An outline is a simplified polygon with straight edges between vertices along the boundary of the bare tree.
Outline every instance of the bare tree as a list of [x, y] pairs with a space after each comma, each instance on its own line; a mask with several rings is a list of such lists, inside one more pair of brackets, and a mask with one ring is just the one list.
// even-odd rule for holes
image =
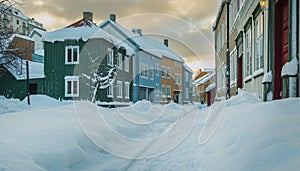
[[1, 0], [0, 3], [0, 51], [0, 74], [3, 70], [5, 65], [17, 65], [16, 59], [23, 56], [24, 55], [23, 50], [24, 52], [24, 49], [16, 48], [9, 48], [9, 45], [12, 39], [12, 36], [13, 32], [7, 28], [7, 26], [9, 22], [7, 15], [10, 11], [9, 11], [13, 6], [20, 5], [20, 3], [15, 0]]

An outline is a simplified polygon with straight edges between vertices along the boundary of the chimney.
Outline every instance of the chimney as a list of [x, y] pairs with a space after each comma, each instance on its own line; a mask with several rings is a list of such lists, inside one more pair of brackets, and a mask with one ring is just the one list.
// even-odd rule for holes
[[93, 13], [90, 11], [84, 11], [83, 14], [83, 18], [86, 19], [87, 19], [93, 22]]
[[168, 39], [164, 39], [164, 43], [168, 48]]
[[133, 33], [137, 33], [137, 29], [136, 28], [132, 28], [132, 31]]
[[109, 16], [111, 21], [116, 22], [116, 15], [114, 14], [110, 14]]
[[136, 32], [140, 35], [142, 35], [142, 29], [137, 29]]

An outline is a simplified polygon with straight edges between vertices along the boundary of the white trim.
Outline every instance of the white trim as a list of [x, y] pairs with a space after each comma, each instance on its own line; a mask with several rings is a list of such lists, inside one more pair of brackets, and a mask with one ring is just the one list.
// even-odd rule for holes
[[130, 94], [130, 83], [129, 82], [125, 82], [124, 85], [125, 85], [124, 89], [125, 87], [124, 97], [125, 99], [129, 99], [130, 97], [129, 98]]
[[[140, 74], [141, 78], [148, 79], [149, 75], [148, 70], [148, 65], [144, 63], [142, 63], [140, 67]], [[143, 74], [144, 71], [146, 74], [146, 76], [144, 75]]]
[[[166, 66], [162, 65], [161, 66], [161, 78], [166, 78], [167, 77]], [[164, 74], [165, 75], [162, 74], [163, 72]]]
[[[166, 72], [167, 70], [166, 74], [166, 78], [169, 79], [171, 78], [171, 67], [167, 66], [169, 67], [166, 67]], [[169, 71], [169, 72], [168, 73], [168, 71]]]
[[129, 57], [126, 57], [125, 55], [124, 66], [124, 70], [127, 72], [129, 72], [130, 68], [130, 61]]
[[123, 54], [119, 52], [118, 53], [118, 69], [121, 70], [123, 69]]
[[[66, 76], [64, 77], [65, 81], [65, 97], [78, 97], [79, 95], [79, 76]], [[71, 87], [69, 88], [71, 88], [70, 92], [72, 93], [68, 94], [68, 82], [71, 82]], [[75, 94], [74, 91], [74, 82], [78, 82], [77, 83], [76, 89], [77, 91]]]
[[[65, 46], [65, 63], [66, 65], [79, 64], [79, 53], [80, 55], [79, 50], [79, 46]], [[68, 62], [68, 49], [71, 49], [71, 62]], [[78, 61], [74, 62], [74, 49], [78, 50], [77, 51], [77, 60]]]
[[[112, 66], [114, 66], [114, 53], [113, 49], [109, 48], [107, 50], [107, 65]], [[108, 59], [111, 58], [111, 61]]]
[[117, 98], [123, 98], [123, 82], [121, 81], [117, 81]]
[[[172, 95], [171, 90], [171, 85], [167, 85], [166, 88], [167, 94], [166, 92], [167, 97], [171, 97], [171, 93]], [[168, 91], [169, 88], [170, 91]], [[169, 93], [170, 93], [170, 94], [169, 95]]]
[[[107, 96], [108, 98], [112, 98], [113, 96], [114, 89], [113, 84], [110, 78], [109, 81], [111, 84], [107, 89]], [[111, 90], [111, 94], [109, 94], [110, 91], [108, 90]]]
[[155, 87], [148, 86], [144, 85], [139, 85], [139, 87], [148, 88], [154, 89]]
[[[152, 80], [154, 80], [155, 74], [154, 67], [152, 66], [150, 66], [150, 78]], [[153, 74], [153, 75], [151, 74], [152, 72]], [[152, 75], [152, 78], [151, 76]]]
[[155, 73], [158, 77], [160, 72], [159, 66], [160, 68], [160, 64], [158, 63], [156, 63], [155, 66]]

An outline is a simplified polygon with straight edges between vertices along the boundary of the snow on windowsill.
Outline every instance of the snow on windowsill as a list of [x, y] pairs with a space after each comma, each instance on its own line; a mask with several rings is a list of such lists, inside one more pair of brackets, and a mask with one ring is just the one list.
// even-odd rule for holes
[[265, 73], [262, 83], [271, 83], [272, 81], [272, 73], [270, 70], [266, 75]]
[[247, 82], [251, 80], [252, 79], [252, 75], [247, 76], [244, 80], [244, 82]]
[[259, 76], [263, 74], [264, 72], [263, 68], [257, 70], [253, 73], [252, 77], [254, 78]]
[[291, 76], [293, 76], [297, 75], [298, 69], [298, 61], [295, 57], [289, 62], [288, 62], [283, 66], [281, 74], [282, 77]]

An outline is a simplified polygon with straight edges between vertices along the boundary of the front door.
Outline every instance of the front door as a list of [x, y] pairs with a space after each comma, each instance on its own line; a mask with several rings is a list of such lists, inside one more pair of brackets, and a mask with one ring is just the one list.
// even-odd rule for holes
[[30, 93], [31, 94], [37, 94], [37, 84], [35, 83], [36, 84], [31, 84], [29, 85]]
[[238, 88], [242, 89], [243, 87], [243, 55], [241, 55], [238, 59]]
[[282, 84], [281, 71], [283, 66], [287, 61], [288, 63], [289, 35], [289, 7], [288, 0], [275, 0], [275, 46], [274, 75], [274, 99], [281, 99], [282, 97]]

